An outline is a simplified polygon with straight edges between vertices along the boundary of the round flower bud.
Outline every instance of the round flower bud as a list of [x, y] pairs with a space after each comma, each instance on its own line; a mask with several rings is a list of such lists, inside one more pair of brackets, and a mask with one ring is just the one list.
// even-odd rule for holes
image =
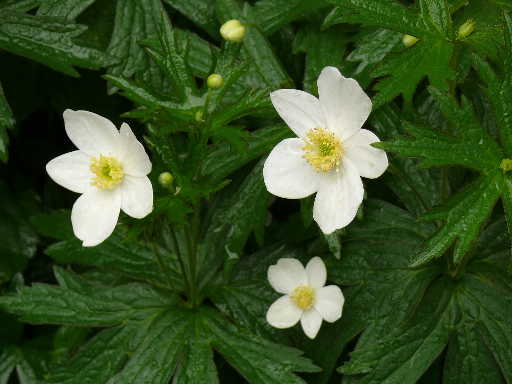
[[233, 42], [238, 42], [242, 41], [245, 35], [245, 28], [243, 24], [241, 24], [239, 20], [233, 19], [226, 22], [222, 25], [220, 29], [220, 33], [225, 40]]
[[163, 187], [170, 187], [173, 182], [174, 178], [170, 172], [163, 172], [159, 174], [158, 180], [159, 184]]
[[416, 44], [419, 39], [416, 37], [411, 35], [405, 34], [404, 33], [402, 40], [404, 46], [408, 48]]
[[502, 159], [501, 164], [500, 162], [500, 167], [504, 173], [512, 171], [512, 159], [505, 158], [507, 159]]
[[194, 117], [197, 123], [198, 122], [202, 122], [204, 121], [203, 118], [204, 114], [203, 110], [199, 110], [195, 113]]
[[460, 26], [457, 33], [457, 37], [458, 39], [462, 39], [472, 34], [475, 28], [475, 21], [472, 19], [468, 19], [465, 23]]
[[223, 77], [219, 74], [214, 73], [214, 74], [209, 75], [207, 79], [207, 86], [210, 88], [215, 89], [220, 88], [223, 84]]

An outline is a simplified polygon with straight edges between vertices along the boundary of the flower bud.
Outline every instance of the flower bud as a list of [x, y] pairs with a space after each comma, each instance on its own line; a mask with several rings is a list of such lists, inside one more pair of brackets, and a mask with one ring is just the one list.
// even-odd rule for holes
[[159, 174], [158, 180], [159, 184], [163, 187], [166, 188], [171, 186], [173, 182], [174, 178], [170, 172], [163, 172]]
[[223, 84], [223, 77], [219, 74], [214, 73], [214, 74], [209, 75], [207, 79], [207, 86], [210, 88], [215, 89], [220, 88]]
[[475, 21], [472, 19], [468, 19], [465, 23], [460, 26], [457, 33], [457, 37], [458, 39], [462, 39], [467, 37], [471, 34], [472, 34], [475, 28]]
[[408, 48], [416, 44], [419, 39], [416, 37], [411, 35], [405, 34], [404, 33], [402, 40], [404, 46]]
[[512, 171], [512, 159], [511, 159], [505, 158], [507, 159], [502, 159], [501, 164], [500, 162], [500, 167], [502, 170], [502, 171], [506, 173], [507, 172]]
[[202, 122], [204, 121], [203, 118], [204, 114], [203, 110], [199, 110], [195, 113], [194, 117], [197, 123], [198, 122]]
[[239, 20], [233, 19], [226, 22], [222, 25], [220, 29], [220, 33], [225, 40], [233, 42], [238, 42], [242, 41], [245, 35], [245, 28], [243, 24], [241, 24]]

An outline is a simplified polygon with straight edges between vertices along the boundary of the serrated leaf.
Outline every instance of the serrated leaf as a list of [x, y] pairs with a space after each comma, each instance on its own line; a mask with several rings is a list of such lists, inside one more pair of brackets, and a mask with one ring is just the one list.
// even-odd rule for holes
[[306, 52], [306, 58], [303, 83], [304, 90], [309, 93], [317, 94], [317, 85], [316, 83], [322, 69], [327, 66], [339, 66], [344, 55], [348, 41], [343, 35], [341, 30], [337, 28], [332, 28], [326, 31], [320, 31], [316, 26], [310, 25], [305, 25], [299, 32], [296, 37], [294, 43], [294, 51]]
[[15, 122], [11, 109], [6, 99], [6, 98], [2, 87], [0, 83], [0, 160], [6, 163], [8, 156], [8, 152], [7, 147], [9, 142], [9, 138], [7, 133], [8, 129], [10, 129], [14, 126]]
[[452, 32], [452, 28], [450, 15], [450, 11], [447, 0], [420, 0], [419, 3], [421, 16], [427, 30], [437, 30], [438, 34], [442, 36], [450, 36]]
[[213, 0], [165, 0], [165, 2], [185, 16], [205, 31], [211, 36], [215, 38], [219, 38], [219, 26], [215, 17], [215, 6]]
[[328, 0], [332, 3], [339, 6], [336, 10], [334, 14], [329, 17], [329, 25], [342, 22], [347, 23], [359, 23], [370, 26], [376, 26], [416, 36], [428, 36], [434, 33], [425, 27], [417, 12], [414, 10], [403, 5], [397, 1], [391, 0], [386, 0], [370, 2], [363, 0]]
[[212, 121], [213, 129], [220, 126], [224, 125], [248, 115], [259, 115], [270, 114], [273, 109], [268, 95], [270, 93], [268, 89], [258, 89], [254, 90], [250, 90], [241, 95], [237, 102], [224, 107], [218, 112], [214, 114]]
[[70, 20], [74, 20], [78, 16], [97, 0], [44, 0], [41, 4], [37, 12], [37, 16], [46, 16], [63, 17]]
[[149, 62], [143, 48], [140, 44], [143, 40], [158, 37], [158, 27], [162, 20], [162, 16], [165, 12], [163, 8], [160, 0], [148, 0], [141, 2], [134, 0], [117, 0], [116, 13], [113, 32], [108, 49], [108, 52], [119, 59], [119, 63], [109, 68], [108, 74], [115, 76], [126, 78], [132, 77], [135, 73], [144, 71], [149, 68]]
[[252, 61], [256, 69], [264, 81], [266, 86], [274, 88], [287, 87], [291, 87], [293, 82], [274, 53], [270, 44], [262, 32], [259, 26], [259, 21], [252, 8], [247, 3], [242, 12], [242, 10], [236, 0], [220, 0], [216, 2], [216, 10], [218, 18], [222, 22], [232, 19], [238, 19], [246, 24], [246, 34], [243, 40], [244, 50], [246, 54]]
[[417, 127], [411, 124], [406, 124], [406, 130], [417, 139], [399, 138], [389, 143], [379, 144], [383, 148], [406, 156], [424, 158], [422, 165], [426, 167], [444, 165], [458, 165], [484, 172], [495, 172], [503, 156], [499, 147], [495, 142], [480, 126], [474, 115], [472, 107], [467, 100], [463, 98], [463, 103], [460, 107], [451, 96], [430, 87], [431, 93], [439, 103], [442, 111], [454, 128], [452, 132], [442, 132], [433, 128]]
[[448, 81], [453, 79], [455, 75], [454, 70], [450, 68], [450, 63], [453, 52], [453, 45], [448, 41], [440, 39], [434, 40], [424, 40], [420, 41], [412, 47], [404, 49], [401, 54], [389, 55], [384, 63], [373, 72], [372, 77], [388, 76], [377, 83], [375, 87], [379, 92], [372, 101], [375, 109], [388, 102], [402, 93], [406, 102], [411, 102], [417, 86], [422, 79], [427, 77], [432, 85], [440, 89], [448, 89]]
[[271, 35], [279, 29], [297, 19], [308, 15], [309, 13], [321, 8], [324, 8], [328, 6], [328, 2], [323, 0], [261, 0], [256, 3], [254, 7], [255, 17], [258, 21], [266, 35]]
[[366, 373], [361, 378], [351, 378], [346, 382], [362, 384], [393, 383], [414, 384], [443, 350], [450, 339], [451, 334], [456, 320], [456, 306], [452, 297], [453, 291], [453, 284], [447, 279], [440, 279], [433, 283], [420, 303], [414, 317], [397, 327], [381, 340], [374, 340], [371, 344], [358, 347], [352, 352], [350, 361], [341, 367], [341, 371], [349, 375]]
[[383, 58], [395, 48], [402, 38], [401, 34], [391, 30], [381, 29], [369, 30], [359, 38], [355, 43], [356, 48], [347, 56], [347, 60], [353, 62], [360, 62], [357, 71], [359, 73], [365, 69], [368, 65], [381, 62]]
[[55, 70], [74, 76], [80, 75], [73, 67], [74, 66], [90, 69], [97, 69], [111, 64], [115, 61], [111, 57], [100, 51], [77, 44], [72, 40], [85, 31], [86, 27], [81, 25], [66, 22], [59, 18], [36, 16], [3, 10], [0, 16], [0, 48], [4, 49], [15, 54], [22, 55], [46, 65]]
[[276, 144], [281, 140], [289, 136], [289, 131], [282, 123], [261, 128], [251, 133], [247, 140], [247, 147], [243, 153], [233, 151], [228, 144], [221, 145], [207, 156], [202, 164], [201, 175], [208, 176], [214, 181], [219, 182], [233, 172], [251, 161], [256, 159], [266, 153]]
[[224, 261], [226, 267], [231, 268], [233, 264], [237, 262], [241, 255], [242, 250], [251, 232], [261, 232], [267, 215], [266, 205], [270, 196], [267, 191], [263, 181], [262, 172], [264, 161], [260, 160], [236, 190], [229, 190], [224, 193], [226, 197], [212, 207], [212, 211], [200, 250], [202, 259], [204, 263], [199, 274], [204, 280], [203, 284], [214, 274], [220, 263]]
[[177, 271], [177, 260], [173, 259], [173, 255], [167, 255], [166, 260], [166, 265], [160, 265], [158, 258], [155, 251], [149, 248], [131, 243], [125, 242], [121, 236], [114, 234], [102, 244], [93, 248], [82, 247], [80, 240], [75, 239], [56, 243], [47, 248], [46, 253], [57, 261], [63, 263], [73, 263], [87, 265], [92, 265], [107, 269], [116, 271], [126, 276], [139, 280], [147, 281], [162, 287], [169, 287], [171, 280], [177, 287], [181, 286], [182, 282]]
[[41, 1], [42, 0], [5, 0], [1, 2], [0, 3], [0, 9], [16, 11], [23, 12], [27, 12], [35, 8], [40, 5]]
[[437, 233], [425, 243], [425, 250], [414, 257], [411, 265], [414, 266], [420, 265], [440, 256], [456, 241], [454, 251], [453, 259], [456, 264], [460, 263], [466, 253], [470, 250], [473, 243], [477, 237], [483, 224], [490, 214], [501, 194], [501, 186], [502, 180], [500, 172], [494, 173], [496, 174], [483, 177], [447, 202], [445, 210], [436, 212], [426, 216], [426, 218], [435, 219], [443, 219], [447, 222], [438, 233]]
[[154, 308], [156, 302], [162, 306], [167, 304], [157, 292], [145, 286], [128, 285], [111, 288], [98, 286], [90, 287], [77, 276], [56, 267], [55, 274], [60, 283], [60, 287], [43, 284], [35, 284], [31, 287], [23, 287], [15, 296], [4, 296], [0, 298], [0, 306], [10, 312], [19, 315], [22, 321], [38, 324], [48, 323], [81, 326], [110, 326], [118, 324], [135, 316], [137, 311], [144, 311], [145, 307]]
[[[391, 164], [383, 180], [386, 184], [398, 197], [408, 210], [414, 214], [419, 215], [423, 214], [428, 210], [441, 203], [443, 196], [443, 181], [441, 169], [435, 168], [429, 168], [427, 169], [419, 167], [416, 160], [412, 159], [392, 156], [391, 160]], [[386, 140], [390, 138], [395, 138], [403, 133], [402, 121], [399, 114], [399, 110], [388, 104], [372, 113], [370, 123], [375, 130], [379, 138]]]
[[244, 332], [243, 330], [225, 322], [222, 317], [211, 311], [207, 319], [208, 329], [214, 337], [212, 345], [234, 368], [252, 384], [279, 384], [283, 383], [300, 384], [306, 383], [292, 372], [317, 372], [318, 368], [308, 359], [301, 356], [302, 352], [296, 349], [269, 342], [263, 339]]

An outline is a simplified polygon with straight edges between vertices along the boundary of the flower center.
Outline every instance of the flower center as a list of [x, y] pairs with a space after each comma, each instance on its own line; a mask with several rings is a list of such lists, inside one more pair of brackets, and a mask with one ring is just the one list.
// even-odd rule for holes
[[340, 139], [337, 138], [334, 133], [322, 128], [313, 128], [308, 131], [306, 135], [305, 144], [303, 148], [305, 152], [304, 157], [318, 172], [328, 172], [337, 167], [340, 163], [343, 152], [343, 147]]
[[123, 181], [124, 173], [123, 166], [116, 158], [100, 155], [100, 158], [92, 158], [90, 165], [90, 169], [95, 176], [92, 181], [91, 184], [100, 189], [105, 189], [112, 190]]
[[310, 309], [314, 303], [315, 295], [315, 291], [311, 286], [305, 285], [304, 286], [300, 286], [294, 289], [290, 296], [293, 302], [300, 308], [304, 310]]

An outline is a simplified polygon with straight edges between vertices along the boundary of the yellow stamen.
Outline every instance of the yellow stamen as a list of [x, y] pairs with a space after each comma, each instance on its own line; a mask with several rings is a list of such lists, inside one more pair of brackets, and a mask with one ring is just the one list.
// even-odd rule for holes
[[101, 155], [99, 158], [92, 158], [90, 165], [90, 169], [95, 176], [90, 183], [100, 189], [105, 189], [112, 190], [123, 181], [124, 175], [123, 165], [115, 158]]
[[339, 166], [343, 152], [343, 147], [340, 139], [337, 138], [334, 133], [322, 128], [313, 128], [307, 132], [305, 141], [306, 145], [302, 148], [305, 150], [304, 158], [319, 172], [328, 172]]
[[315, 291], [311, 286], [305, 285], [304, 286], [300, 286], [294, 289], [290, 296], [293, 302], [300, 308], [304, 310], [308, 310], [313, 306], [315, 298]]

